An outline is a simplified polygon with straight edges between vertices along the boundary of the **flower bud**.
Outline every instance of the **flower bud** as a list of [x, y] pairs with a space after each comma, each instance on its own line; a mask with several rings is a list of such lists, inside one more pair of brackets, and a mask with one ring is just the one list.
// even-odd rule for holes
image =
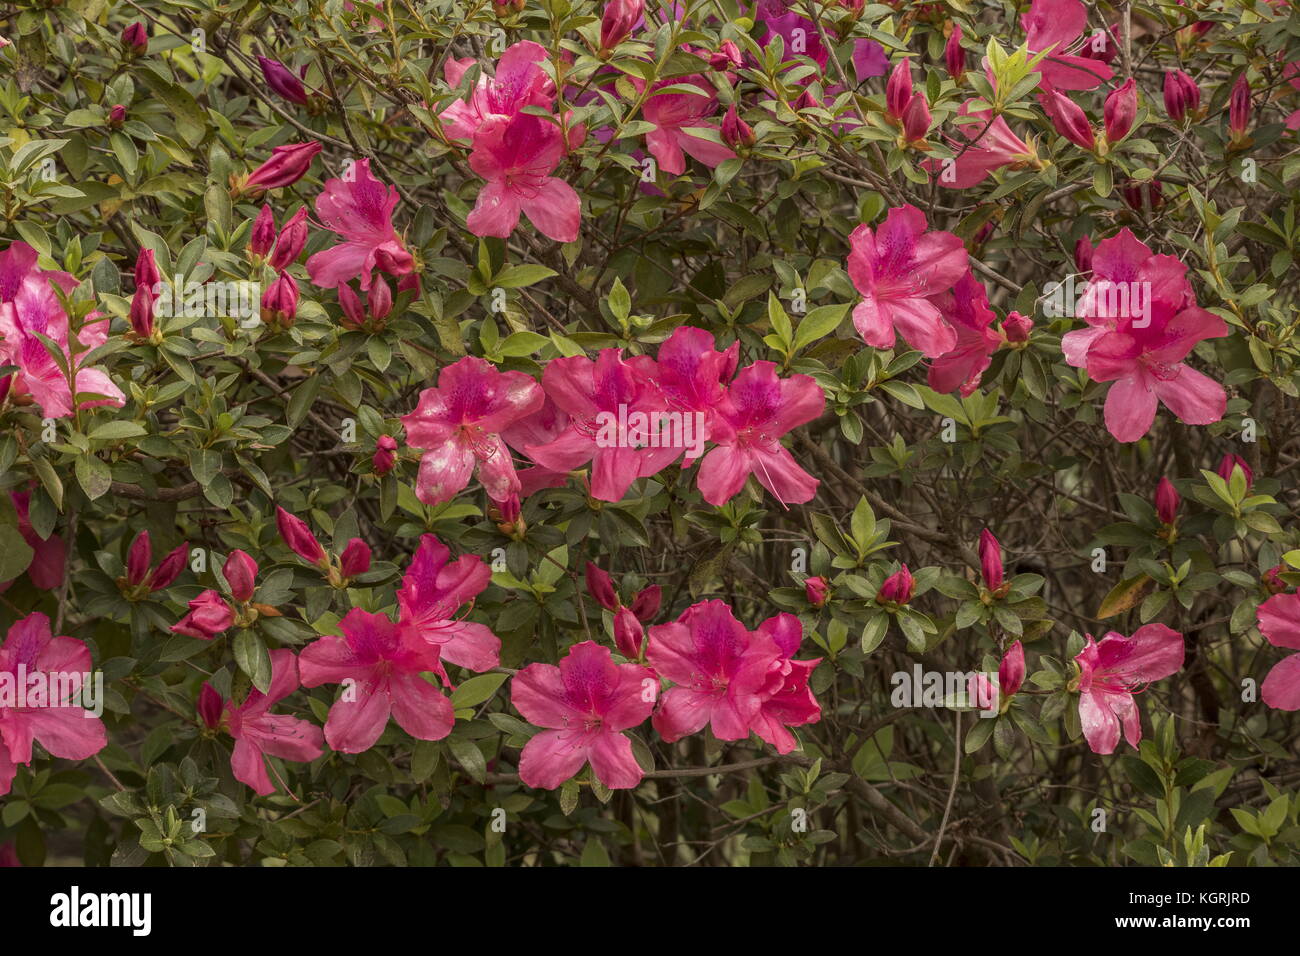
[[291, 144], [275, 147], [270, 158], [258, 167], [243, 183], [239, 191], [246, 193], [259, 193], [269, 189], [282, 188], [293, 184], [305, 175], [322, 147], [319, 142], [314, 141], [309, 143]]
[[278, 272], [284, 269], [298, 258], [306, 244], [308, 234], [307, 215], [307, 207], [302, 207], [285, 224], [278, 237], [270, 263], [271, 268]]
[[814, 607], [820, 608], [825, 605], [830, 596], [830, 586], [824, 577], [816, 576], [807, 578], [804, 583], [805, 587], [805, 596], [808, 603]]
[[262, 319], [269, 325], [291, 326], [295, 318], [299, 297], [298, 285], [292, 276], [286, 272], [281, 272], [278, 277], [264, 293], [261, 302]]
[[1074, 258], [1077, 272], [1086, 274], [1091, 272], [1094, 252], [1094, 248], [1089, 238], [1085, 236], [1080, 238], [1076, 243], [1074, 250]]
[[1190, 113], [1194, 113], [1199, 109], [1200, 99], [1200, 89], [1189, 74], [1180, 70], [1166, 72], [1164, 82], [1163, 95], [1166, 111], [1170, 119], [1181, 123]]
[[1000, 544], [990, 531], [986, 528], [981, 532], [979, 544], [979, 553], [982, 576], [986, 586], [992, 593], [998, 591], [1004, 585], [1004, 572]]
[[277, 506], [276, 522], [279, 533], [285, 544], [301, 558], [311, 564], [322, 566], [327, 562], [327, 556], [323, 547], [304, 521]]
[[197, 714], [203, 723], [208, 729], [215, 730], [219, 727], [224, 708], [224, 701], [210, 683], [205, 682], [201, 688], [196, 707]]
[[1137, 211], [1157, 209], [1163, 203], [1162, 186], [1156, 179], [1144, 181], [1131, 181], [1123, 185], [1119, 190], [1121, 197], [1129, 207]]
[[644, 629], [642, 623], [630, 609], [625, 607], [620, 607], [615, 614], [614, 625], [614, 633], [616, 646], [623, 656], [634, 661], [639, 659], [644, 638]]
[[1280, 576], [1286, 569], [1283, 565], [1279, 564], [1266, 571], [1261, 578], [1261, 582], [1266, 589], [1272, 594], [1276, 594], [1287, 590], [1288, 585]]
[[156, 264], [154, 250], [142, 247], [138, 255], [134, 268], [134, 280], [136, 289], [144, 288], [152, 294], [155, 285], [161, 282], [161, 274]]
[[726, 144], [734, 149], [746, 148], [754, 145], [756, 138], [752, 128], [739, 117], [734, 102], [725, 115], [721, 125], [721, 137]]
[[381, 326], [390, 314], [393, 302], [392, 292], [387, 282], [383, 278], [376, 276], [367, 297], [367, 305], [370, 318], [377, 326]]
[[1126, 82], [1110, 93], [1104, 102], [1104, 127], [1108, 142], [1115, 143], [1123, 139], [1131, 130], [1136, 118], [1137, 104], [1136, 82], [1130, 77]]
[[912, 97], [904, 111], [902, 118], [903, 139], [908, 143], [923, 143], [931, 123], [931, 115], [928, 108], [928, 103], [924, 95], [916, 92]]
[[306, 105], [310, 99], [300, 78], [278, 61], [259, 55], [257, 59], [267, 85], [271, 90], [282, 98], [297, 105]]
[[341, 284], [336, 290], [343, 313], [341, 320], [343, 327], [352, 330], [361, 328], [367, 321], [366, 309], [357, 293], [348, 284]]
[[959, 82], [966, 71], [967, 54], [961, 43], [963, 36], [963, 31], [960, 25], [954, 23], [950, 34], [944, 48], [944, 59], [946, 68], [953, 79]]
[[233, 611], [219, 593], [214, 590], [207, 590], [188, 603], [189, 611], [178, 623], [172, 626], [170, 631], [205, 640], [211, 640], [231, 626], [234, 620]]
[[735, 42], [728, 40], [723, 42], [715, 52], [709, 58], [710, 67], [715, 71], [721, 72], [731, 69], [737, 69], [743, 65], [743, 59]]
[[265, 258], [274, 245], [276, 237], [276, 231], [273, 211], [268, 204], [264, 204], [254, 222], [250, 236], [249, 249], [252, 254], [259, 257]]
[[602, 607], [613, 612], [621, 605], [609, 574], [601, 569], [595, 564], [589, 561], [586, 566], [585, 573], [587, 589], [592, 598]]
[[662, 595], [662, 588], [656, 584], [644, 588], [635, 596], [630, 606], [633, 614], [643, 623], [651, 621], [658, 613], [661, 605]]
[[1091, 125], [1084, 111], [1068, 97], [1054, 89], [1050, 89], [1040, 97], [1040, 102], [1057, 132], [1079, 147], [1088, 150], [1095, 149], [1095, 136]]
[[110, 109], [107, 121], [109, 127], [115, 129], [121, 127], [126, 120], [127, 112], [125, 105], [121, 104], [114, 104]]
[[345, 579], [349, 579], [365, 573], [369, 570], [372, 556], [371, 549], [365, 541], [359, 538], [351, 538], [340, 556], [340, 572]]
[[876, 599], [878, 603], [890, 603], [901, 606], [909, 603], [914, 593], [915, 587], [914, 580], [906, 564], [903, 564], [899, 571], [885, 579], [878, 591]]
[[179, 576], [185, 567], [188, 554], [188, 545], [183, 543], [166, 555], [154, 571], [149, 581], [151, 591], [156, 592], [170, 586]]
[[1008, 343], [1022, 343], [1028, 341], [1033, 325], [1033, 319], [1016, 311], [1011, 311], [1002, 324], [1003, 333]]
[[1007, 650], [1000, 663], [998, 675], [1000, 696], [1005, 700], [1016, 694], [1023, 684], [1026, 672], [1026, 666], [1023, 646], [1018, 639]]
[[1174, 486], [1167, 477], [1162, 477], [1157, 487], [1154, 499], [1157, 515], [1160, 521], [1166, 525], [1173, 525], [1177, 519], [1177, 513], [1181, 502], [1181, 498]]
[[142, 22], [136, 21], [127, 26], [121, 35], [121, 42], [128, 55], [140, 55], [146, 52], [149, 41], [147, 29]]
[[600, 35], [600, 48], [602, 52], [609, 52], [629, 36], [636, 25], [644, 16], [644, 0], [608, 0], [602, 16]]
[[1251, 116], [1251, 93], [1249, 84], [1244, 71], [1238, 78], [1232, 89], [1229, 101], [1229, 129], [1233, 143], [1238, 143], [1244, 140]]
[[901, 123], [905, 111], [912, 98], [913, 90], [910, 59], [904, 56], [894, 67], [886, 84], [886, 114], [897, 123]]
[[137, 287], [132, 298], [129, 314], [129, 319], [132, 330], [138, 337], [145, 339], [151, 339], [155, 330], [154, 317], [154, 306], [155, 296], [145, 287]]
[[230, 553], [223, 567], [223, 573], [230, 587], [231, 596], [236, 600], [245, 603], [251, 600], [255, 589], [255, 580], [258, 569], [256, 562], [243, 550], [235, 550]]
[[1235, 468], [1240, 467], [1245, 478], [1248, 490], [1253, 484], [1253, 472], [1244, 459], [1235, 454], [1225, 454], [1221, 460], [1217, 470], [1217, 475], [1226, 481], [1230, 481]]
[[147, 530], [140, 532], [133, 541], [129, 549], [126, 565], [126, 579], [128, 584], [134, 586], [144, 583], [148, 576], [152, 559], [151, 545], [149, 533]]
[[397, 443], [395, 439], [387, 435], [381, 435], [376, 442], [376, 449], [372, 458], [372, 465], [376, 474], [381, 476], [386, 474], [392, 470], [395, 464]]

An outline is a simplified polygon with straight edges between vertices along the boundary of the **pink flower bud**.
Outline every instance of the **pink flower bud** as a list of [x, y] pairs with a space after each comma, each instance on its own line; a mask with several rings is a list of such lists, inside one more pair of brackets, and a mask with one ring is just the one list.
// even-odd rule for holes
[[986, 528], [981, 532], [979, 544], [979, 554], [983, 579], [987, 588], [991, 591], [996, 592], [1004, 585], [1004, 572], [1000, 544], [990, 531]]
[[291, 326], [295, 318], [299, 297], [299, 289], [296, 281], [288, 272], [281, 272], [278, 277], [264, 293], [261, 301], [262, 319], [268, 324]]
[[906, 564], [903, 564], [899, 571], [885, 579], [878, 591], [876, 600], [880, 603], [891, 603], [897, 605], [905, 605], [909, 603], [914, 593], [915, 586], [913, 578]]
[[1157, 515], [1160, 521], [1166, 525], [1172, 525], [1176, 520], [1181, 498], [1174, 486], [1167, 477], [1162, 477], [1157, 487], [1154, 499]]
[[1244, 137], [1249, 124], [1251, 113], [1251, 93], [1249, 84], [1244, 71], [1238, 78], [1232, 89], [1229, 101], [1229, 129], [1234, 140], [1239, 140]]
[[367, 304], [370, 317], [375, 323], [383, 323], [392, 310], [393, 299], [391, 290], [386, 280], [376, 276], [367, 297]]
[[1104, 126], [1107, 138], [1110, 143], [1119, 142], [1130, 132], [1136, 119], [1137, 103], [1136, 82], [1130, 77], [1127, 81], [1108, 95], [1104, 105]]
[[145, 287], [137, 287], [133, 295], [129, 315], [129, 319], [133, 332], [140, 337], [148, 339], [153, 335], [155, 329], [154, 318], [154, 306], [155, 296]]
[[206, 681], [201, 688], [196, 707], [197, 713], [205, 726], [209, 729], [215, 730], [219, 727], [224, 708], [224, 702], [219, 693]]
[[383, 271], [391, 275], [398, 276], [408, 273], [414, 268], [414, 260], [408, 251], [403, 248], [395, 250], [380, 246], [375, 253], [376, 265]]
[[365, 541], [359, 538], [352, 538], [348, 543], [340, 556], [340, 572], [344, 578], [353, 578], [368, 571], [371, 563], [371, 549]]
[[639, 660], [644, 637], [644, 628], [636, 616], [629, 608], [620, 607], [615, 614], [614, 627], [615, 643], [620, 653], [630, 660]]
[[1084, 111], [1065, 95], [1054, 89], [1049, 89], [1039, 100], [1057, 132], [1079, 147], [1091, 151], [1095, 145], [1095, 136], [1091, 125]]
[[243, 550], [235, 550], [230, 553], [223, 567], [223, 573], [230, 587], [231, 596], [237, 601], [244, 602], [251, 600], [255, 589], [255, 581], [258, 569], [257, 563]]
[[830, 585], [823, 576], [808, 577], [805, 581], [805, 596], [808, 603], [814, 607], [820, 608], [825, 605], [830, 595]]
[[148, 576], [152, 559], [151, 545], [149, 533], [147, 530], [140, 532], [133, 541], [129, 549], [126, 565], [126, 577], [127, 583], [134, 586], [144, 583]]
[[367, 320], [366, 308], [357, 294], [348, 284], [342, 284], [336, 290], [343, 313], [341, 324], [348, 329], [357, 329], [363, 326]]
[[308, 143], [292, 144], [276, 147], [272, 151], [272, 156], [255, 170], [243, 183], [243, 192], [261, 191], [289, 186], [301, 179], [308, 171], [315, 157], [322, 147], [318, 141]]
[[1217, 470], [1217, 475], [1226, 481], [1230, 480], [1235, 467], [1241, 467], [1248, 489], [1253, 485], [1253, 472], [1244, 459], [1235, 454], [1225, 454], [1221, 460]]
[[1157, 180], [1148, 180], [1144, 182], [1138, 181], [1131, 181], [1123, 185], [1119, 190], [1121, 197], [1129, 207], [1137, 211], [1157, 209], [1163, 203], [1162, 186]]
[[821, 102], [812, 92], [810, 88], [805, 87], [799, 96], [792, 104], [793, 109], [797, 112], [806, 109], [821, 107]]
[[1088, 237], [1082, 237], [1075, 243], [1074, 256], [1076, 268], [1079, 273], [1090, 273], [1092, 269], [1092, 264], [1094, 252], [1094, 247]]
[[1011, 311], [1004, 321], [1002, 327], [1005, 338], [1010, 343], [1019, 343], [1028, 341], [1033, 325], [1033, 319], [1016, 311]]
[[1280, 593], [1287, 590], [1288, 584], [1279, 576], [1283, 571], [1287, 570], [1284, 566], [1279, 564], [1265, 572], [1261, 579], [1261, 581], [1267, 591], [1273, 594]]
[[121, 41], [127, 52], [133, 55], [139, 55], [146, 52], [149, 40], [147, 29], [142, 22], [136, 21], [127, 26], [121, 35]]
[[629, 36], [636, 25], [644, 16], [644, 0], [609, 0], [602, 15], [600, 38], [601, 51], [610, 51]]
[[996, 712], [999, 708], [999, 696], [998, 689], [985, 673], [976, 673], [969, 677], [967, 685], [967, 705], [980, 710]]
[[662, 595], [662, 588], [656, 584], [644, 588], [635, 596], [630, 607], [633, 614], [643, 623], [651, 621], [658, 613], [661, 605]]
[[188, 545], [183, 543], [166, 555], [154, 571], [149, 581], [151, 591], [156, 592], [170, 586], [179, 576], [184, 569], [188, 555]]
[[277, 528], [284, 543], [302, 559], [314, 565], [323, 565], [327, 559], [326, 552], [306, 523], [277, 505]]
[[734, 102], [725, 115], [721, 125], [721, 137], [725, 143], [735, 149], [753, 146], [756, 141], [755, 133], [739, 116]]
[[1194, 113], [1200, 106], [1200, 89], [1190, 75], [1180, 70], [1166, 72], [1164, 81], [1163, 94], [1165, 107], [1169, 118], [1177, 122], [1182, 122], [1190, 112]]
[[375, 451], [372, 458], [372, 465], [376, 474], [382, 476], [391, 471], [395, 464], [397, 443], [395, 439], [387, 435], [383, 435], [378, 438]]
[[307, 210], [304, 206], [288, 220], [279, 234], [270, 263], [271, 268], [280, 272], [296, 260], [305, 246], [308, 237]]
[[214, 590], [207, 590], [188, 603], [189, 611], [177, 624], [172, 626], [171, 631], [204, 640], [211, 640], [230, 627], [234, 619], [233, 611], [219, 593]]
[[125, 106], [121, 104], [114, 104], [110, 109], [107, 121], [109, 127], [115, 129], [122, 126], [127, 116], [127, 110]]
[[1017, 640], [1009, 647], [1001, 660], [998, 673], [1000, 694], [1004, 699], [1013, 696], [1022, 687], [1026, 672], [1026, 667], [1024, 651], [1021, 641]]
[[276, 231], [274, 215], [270, 205], [264, 204], [255, 220], [251, 231], [249, 249], [253, 254], [264, 258], [270, 251], [275, 242], [276, 236]]
[[894, 121], [901, 122], [905, 111], [912, 98], [913, 90], [910, 59], [905, 57], [894, 66], [886, 85], [886, 113]]
[[609, 574], [601, 569], [595, 564], [589, 561], [586, 566], [585, 573], [587, 589], [592, 598], [601, 606], [607, 610], [614, 611], [621, 605]]
[[743, 59], [735, 42], [729, 40], [722, 42], [717, 51], [710, 55], [709, 62], [711, 69], [720, 72], [741, 67], [743, 63]]
[[138, 255], [134, 268], [134, 280], [136, 289], [144, 288], [152, 294], [154, 288], [161, 280], [161, 275], [156, 263], [154, 250], [142, 247]]
[[418, 297], [421, 293], [421, 285], [420, 276], [414, 272], [409, 272], [401, 277], [397, 284], [397, 291], [399, 295], [405, 292], [411, 292]]
[[257, 60], [268, 87], [283, 99], [298, 105], [306, 105], [309, 100], [307, 92], [300, 78], [278, 61], [258, 55]]
[[953, 79], [959, 81], [966, 71], [967, 55], [961, 43], [964, 34], [960, 25], [954, 23], [950, 34], [944, 48], [944, 59], [946, 68]]
[[906, 142], [911, 143], [923, 142], [931, 124], [931, 116], [925, 96], [919, 92], [913, 95], [904, 111], [902, 118], [903, 135]]

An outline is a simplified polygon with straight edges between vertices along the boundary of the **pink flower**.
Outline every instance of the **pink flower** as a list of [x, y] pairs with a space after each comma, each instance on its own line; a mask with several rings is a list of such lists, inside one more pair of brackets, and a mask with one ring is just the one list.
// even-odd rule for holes
[[824, 577], [814, 576], [806, 579], [804, 583], [806, 599], [811, 606], [819, 608], [825, 605], [830, 596], [830, 586]]
[[[542, 406], [532, 413], [518, 420], [503, 430], [502, 435], [508, 446], [526, 456], [528, 446], [548, 444], [559, 437], [569, 426], [569, 417], [548, 395], [544, 399]], [[520, 497], [525, 498], [544, 488], [561, 487], [568, 481], [568, 473], [563, 471], [559, 472], [537, 465], [517, 471], [521, 486]]]
[[1044, 84], [1062, 90], [1092, 90], [1113, 75], [1113, 70], [1102, 61], [1072, 54], [1070, 50], [1085, 32], [1087, 25], [1087, 11], [1081, 0], [1033, 0], [1029, 11], [1021, 17], [1021, 25], [1025, 28], [1027, 46], [1031, 53], [1050, 52], [1035, 68], [1041, 73]]
[[953, 349], [934, 360], [928, 372], [928, 383], [935, 391], [946, 393], [959, 389], [963, 396], [972, 394], [978, 387], [983, 373], [988, 367], [993, 354], [1000, 347], [1002, 340], [992, 326], [996, 317], [988, 303], [987, 291], [969, 269], [951, 291], [943, 293], [932, 300], [946, 322], [956, 331], [956, 343]]
[[376, 441], [376, 449], [372, 457], [372, 465], [376, 475], [383, 476], [392, 470], [396, 462], [397, 441], [391, 436], [382, 434]]
[[[1273, 646], [1300, 651], [1300, 594], [1277, 593], [1260, 605], [1257, 612], [1259, 630]], [[1284, 657], [1272, 668], [1261, 686], [1261, 697], [1268, 706], [1275, 709], [1291, 711], [1300, 709], [1300, 653]]]
[[[26, 572], [33, 586], [42, 591], [52, 591], [62, 586], [67, 560], [67, 546], [63, 537], [52, 533], [48, 540], [39, 537], [30, 522], [29, 515], [30, 492], [16, 491], [9, 494], [16, 513], [18, 532], [34, 553]], [[0, 593], [8, 589], [9, 582], [0, 583]]]
[[989, 591], [996, 592], [1002, 588], [1004, 583], [1004, 573], [1000, 543], [986, 527], [981, 533], [979, 543], [979, 553], [982, 577]]
[[450, 733], [455, 719], [450, 700], [422, 677], [424, 673], [442, 673], [438, 645], [424, 641], [412, 629], [396, 625], [384, 615], [353, 608], [338, 625], [343, 635], [323, 637], [305, 647], [298, 660], [304, 687], [341, 683], [345, 690], [331, 707], [324, 729], [330, 748], [345, 753], [361, 753], [373, 746], [383, 732], [391, 715], [410, 736], [424, 740], [441, 740]]
[[903, 563], [899, 570], [884, 580], [877, 592], [876, 601], [880, 604], [902, 606], [909, 604], [914, 594], [915, 584], [913, 577], [907, 565]]
[[291, 144], [275, 147], [272, 151], [272, 156], [242, 182], [240, 192], [258, 194], [267, 190], [287, 187], [302, 178], [309, 170], [315, 156], [322, 148], [320, 141], [314, 141], [307, 143]]
[[466, 620], [459, 612], [489, 585], [491, 574], [489, 567], [477, 555], [464, 555], [450, 562], [450, 552], [434, 534], [424, 534], [408, 566], [397, 594], [400, 625], [437, 650], [441, 659], [477, 672], [483, 672], [499, 666], [500, 640], [487, 626]]
[[392, 214], [399, 200], [397, 189], [383, 186], [370, 172], [368, 158], [353, 162], [344, 178], [329, 178], [315, 202], [315, 212], [323, 225], [343, 237], [344, 242], [308, 257], [306, 267], [312, 283], [319, 287], [334, 288], [356, 277], [360, 278], [360, 287], [364, 292], [371, 287], [373, 269], [377, 267], [391, 275], [402, 276], [414, 270], [413, 260], [393, 227]]
[[884, 75], [888, 69], [888, 57], [882, 45], [876, 41], [859, 38], [853, 41], [853, 47], [851, 59], [855, 75], [860, 83], [869, 78]]
[[752, 634], [736, 619], [727, 603], [715, 599], [692, 605], [674, 622], [650, 628], [647, 660], [657, 673], [676, 684], [664, 693], [653, 720], [654, 729], [669, 743], [709, 726], [717, 740], [746, 739], [764, 701], [771, 677], [780, 672], [781, 650], [769, 634]]
[[1092, 259], [1093, 277], [1081, 296], [1079, 312], [1090, 328], [1067, 333], [1062, 339], [1062, 351], [1069, 365], [1086, 368], [1090, 377], [1099, 382], [1114, 382], [1104, 402], [1106, 427], [1117, 441], [1134, 442], [1146, 434], [1153, 423], [1158, 402], [1164, 402], [1184, 423], [1206, 425], [1221, 419], [1226, 407], [1226, 393], [1221, 385], [1183, 363], [1198, 341], [1228, 334], [1224, 320], [1198, 307], [1184, 265], [1172, 256], [1154, 255], [1125, 228], [1116, 236], [1099, 243]]
[[[440, 115], [449, 138], [470, 139], [483, 127], [502, 123], [518, 115], [524, 107], [531, 106], [551, 110], [555, 94], [554, 83], [541, 66], [548, 58], [545, 48], [533, 41], [521, 41], [510, 46], [501, 54], [493, 77], [482, 73], [468, 100], [456, 99]], [[475, 61], [471, 59], [458, 60], [449, 58], [444, 68], [444, 75], [449, 85], [455, 88]]]
[[621, 732], [640, 725], [652, 712], [658, 687], [651, 670], [636, 664], [615, 664], [608, 649], [589, 641], [573, 645], [558, 666], [534, 662], [517, 673], [511, 681], [511, 703], [530, 722], [544, 729], [526, 743], [519, 760], [520, 779], [529, 787], [555, 789], [590, 763], [594, 776], [608, 789], [632, 789], [640, 783], [644, 774], [633, 755], [631, 741]]
[[1079, 716], [1085, 738], [1095, 754], [1111, 754], [1119, 741], [1122, 726], [1125, 739], [1136, 748], [1142, 736], [1138, 709], [1133, 695], [1140, 686], [1172, 675], [1183, 667], [1185, 649], [1182, 635], [1162, 624], [1153, 623], [1140, 627], [1130, 638], [1111, 631], [1098, 643], [1088, 634], [1086, 647], [1074, 658], [1080, 669], [1078, 688], [1080, 692]]
[[[33, 757], [32, 742], [38, 742], [51, 756], [73, 760], [82, 760], [93, 756], [108, 744], [103, 722], [77, 704], [84, 678], [90, 675], [92, 667], [91, 655], [83, 642], [66, 636], [52, 636], [49, 618], [41, 612], [33, 612], [12, 624], [0, 649], [0, 673], [8, 675], [5, 681], [11, 688], [23, 687], [27, 696], [21, 706], [0, 699], [0, 796], [8, 794], [19, 765], [30, 765]], [[71, 698], [55, 700], [46, 696], [55, 688], [70, 691]], [[30, 679], [39, 674], [39, 683]]]
[[1158, 519], [1165, 525], [1172, 525], [1177, 519], [1177, 513], [1181, 502], [1181, 498], [1174, 486], [1167, 477], [1162, 477], [1157, 487], [1154, 499]]
[[[735, 154], [728, 146], [694, 133], [697, 129], [719, 130], [717, 123], [710, 119], [718, 105], [715, 89], [701, 76], [685, 76], [660, 81], [652, 89], [656, 91], [666, 86], [689, 85], [701, 90], [698, 94], [680, 92], [652, 93], [643, 106], [644, 119], [657, 127], [646, 135], [646, 146], [663, 172], [676, 177], [685, 172], [685, 153], [711, 168], [728, 159], [735, 158]], [[634, 79], [632, 84], [641, 87]]]
[[1225, 482], [1230, 480], [1235, 469], [1241, 468], [1248, 490], [1253, 484], [1253, 471], [1245, 459], [1238, 455], [1231, 453], [1223, 455], [1216, 472]]
[[440, 504], [450, 500], [467, 486], [476, 467], [479, 478], [492, 501], [502, 501], [521, 490], [510, 452], [500, 434], [505, 428], [542, 406], [543, 391], [531, 377], [518, 371], [502, 372], [485, 360], [469, 355], [440, 371], [438, 387], [422, 390], [416, 409], [402, 418], [409, 446], [424, 450], [415, 489], [418, 497], [427, 504]]
[[739, 340], [721, 352], [716, 351], [716, 340], [711, 332], [688, 326], [677, 327], [660, 347], [657, 355], [655, 381], [671, 409], [701, 415], [704, 426], [702, 441], [710, 438], [720, 405], [726, 394], [726, 387], [736, 373], [739, 354]]
[[1021, 168], [1037, 159], [1033, 149], [1013, 133], [1002, 116], [992, 117], [989, 111], [972, 111], [968, 100], [962, 104], [957, 117], [970, 119], [956, 125], [957, 131], [969, 142], [953, 144], [955, 156], [952, 160], [928, 160], [922, 165], [931, 172], [939, 174], [939, 184], [947, 188], [964, 189], [979, 184], [993, 171], [1004, 167]]
[[800, 467], [779, 439], [792, 429], [820, 417], [825, 407], [825, 393], [812, 377], [799, 374], [780, 379], [774, 362], [759, 361], [742, 370], [727, 390], [710, 433], [717, 446], [703, 458], [696, 482], [705, 500], [716, 506], [723, 505], [742, 489], [750, 473], [783, 504], [808, 502], [816, 493], [819, 482]]
[[614, 502], [621, 500], [634, 480], [656, 474], [681, 456], [685, 448], [654, 426], [653, 413], [665, 411], [666, 401], [654, 383], [657, 367], [647, 355], [623, 359], [621, 349], [602, 349], [594, 362], [582, 356], [555, 358], [547, 364], [541, 383], [547, 394], [571, 419], [561, 435], [548, 443], [525, 446], [531, 459], [553, 472], [566, 473], [592, 461], [591, 494], [597, 499]]
[[967, 270], [968, 257], [961, 239], [945, 231], [926, 232], [925, 214], [911, 205], [893, 208], [876, 231], [864, 224], [857, 227], [850, 236], [851, 251], [848, 258], [848, 271], [854, 285], [863, 298], [853, 311], [854, 324], [866, 343], [877, 348], [893, 348], [896, 330], [927, 357], [935, 358], [953, 350], [957, 343], [956, 333], [930, 298], [953, 288]]
[[267, 694], [252, 687], [242, 704], [223, 703], [210, 684], [205, 683], [200, 695], [200, 715], [208, 727], [215, 729], [224, 715], [229, 733], [235, 741], [231, 762], [234, 777], [264, 797], [276, 791], [267, 771], [266, 759], [268, 755], [295, 762], [310, 762], [322, 755], [324, 739], [321, 729], [304, 719], [288, 715], [268, 713], [272, 706], [299, 689], [298, 660], [291, 651], [284, 649], [271, 650], [272, 678]]
[[467, 228], [476, 235], [509, 238], [523, 213], [542, 235], [559, 242], [571, 242], [577, 238], [580, 224], [581, 201], [573, 186], [552, 174], [566, 152], [567, 145], [563, 133], [557, 125], [535, 115], [521, 113], [505, 121], [482, 127], [476, 134], [469, 165], [486, 183], [467, 219]]
[[234, 622], [233, 611], [219, 592], [209, 589], [188, 603], [189, 611], [181, 620], [171, 627], [172, 632], [204, 640], [211, 640], [229, 628]]
[[822, 659], [792, 660], [802, 641], [802, 625], [796, 616], [784, 612], [765, 621], [757, 628], [756, 641], [773, 641], [780, 655], [775, 667], [770, 673], [758, 711], [751, 724], [751, 729], [758, 737], [771, 745], [781, 754], [791, 753], [799, 743], [788, 728], [820, 721], [821, 710], [809, 686], [809, 679]]

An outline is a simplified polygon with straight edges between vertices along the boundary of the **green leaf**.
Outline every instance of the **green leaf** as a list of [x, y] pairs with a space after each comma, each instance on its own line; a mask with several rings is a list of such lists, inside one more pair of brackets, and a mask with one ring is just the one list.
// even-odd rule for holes
[[269, 652], [260, 637], [251, 630], [241, 630], [236, 636], [233, 643], [233, 651], [235, 660], [241, 671], [249, 677], [255, 687], [264, 693], [269, 692], [272, 674], [272, 666]]
[[502, 673], [489, 673], [474, 677], [460, 684], [452, 694], [451, 699], [453, 709], [458, 710], [473, 707], [491, 698], [496, 691], [509, 675]]

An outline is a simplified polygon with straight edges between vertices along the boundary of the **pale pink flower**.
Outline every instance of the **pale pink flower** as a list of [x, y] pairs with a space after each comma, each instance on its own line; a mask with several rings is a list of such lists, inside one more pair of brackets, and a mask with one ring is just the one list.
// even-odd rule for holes
[[[554, 82], [541, 66], [548, 58], [545, 48], [533, 41], [520, 41], [507, 48], [497, 62], [494, 75], [481, 74], [468, 100], [456, 99], [440, 115], [449, 138], [471, 139], [482, 127], [507, 121], [529, 106], [551, 109], [555, 95]], [[450, 87], [458, 87], [465, 73], [476, 61], [469, 58], [460, 60], [449, 58], [444, 67], [444, 75]]]
[[335, 288], [358, 276], [362, 291], [370, 290], [373, 270], [377, 267], [393, 276], [402, 276], [414, 270], [413, 260], [393, 226], [392, 214], [399, 200], [397, 189], [383, 185], [370, 173], [369, 158], [352, 162], [343, 178], [329, 178], [314, 204], [317, 215], [323, 225], [343, 237], [344, 242], [308, 257], [306, 268], [313, 284], [323, 288]]
[[1080, 669], [1079, 684], [1079, 718], [1084, 735], [1094, 754], [1111, 754], [1119, 741], [1122, 726], [1124, 738], [1135, 748], [1142, 738], [1140, 719], [1134, 693], [1148, 683], [1168, 677], [1180, 670], [1184, 662], [1185, 645], [1182, 635], [1162, 624], [1153, 623], [1140, 627], [1130, 638], [1111, 631], [1098, 643], [1089, 634], [1086, 646], [1074, 659]]
[[[1257, 610], [1258, 626], [1262, 634], [1273, 646], [1300, 651], [1300, 594], [1277, 593], [1266, 600]], [[1271, 708], [1290, 711], [1300, 709], [1300, 654], [1293, 654], [1282, 658], [1269, 672], [1260, 688], [1261, 698]]]

